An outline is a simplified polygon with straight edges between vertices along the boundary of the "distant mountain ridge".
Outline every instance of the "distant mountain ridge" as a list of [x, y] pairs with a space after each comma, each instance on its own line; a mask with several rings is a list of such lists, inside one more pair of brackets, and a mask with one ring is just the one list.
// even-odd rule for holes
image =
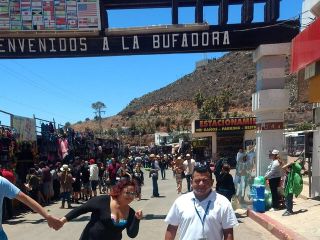
[[218, 94], [227, 87], [231, 87], [233, 94], [233, 103], [241, 103], [246, 107], [251, 104], [250, 98], [254, 91], [256, 79], [255, 76], [255, 69], [252, 58], [252, 52], [235, 52], [233, 53], [229, 53], [218, 59], [211, 59], [206, 66], [200, 67], [193, 72], [188, 74], [167, 86], [147, 94], [130, 102], [129, 104], [120, 114], [124, 113], [127, 111], [136, 111], [145, 107], [169, 102], [184, 101], [193, 101], [193, 98], [197, 91], [201, 91], [204, 96], [210, 96]]
[[[208, 63], [204, 66], [199, 67], [189, 74], [164, 87], [134, 99], [120, 112], [115, 116], [103, 119], [102, 123], [103, 129], [122, 127], [130, 127], [133, 123], [140, 125], [147, 121], [151, 125], [160, 120], [164, 121], [169, 118], [173, 126], [184, 125], [183, 121], [190, 120], [198, 117], [197, 109], [193, 101], [195, 94], [199, 91], [206, 97], [218, 95], [226, 88], [230, 89], [232, 94], [231, 99], [231, 107], [230, 111], [248, 115], [251, 114], [251, 98], [253, 93], [256, 92], [256, 68], [253, 62], [252, 52], [246, 51], [228, 53], [217, 59], [208, 59]], [[289, 89], [290, 95], [290, 105], [285, 115], [286, 121], [290, 123], [305, 121], [309, 121], [312, 119], [311, 104], [307, 104], [299, 103], [297, 99], [297, 80], [296, 76], [287, 75], [285, 88]], [[90, 127], [92, 121], [74, 125], [77, 128]], [[286, 73], [289, 74], [289, 68]]]

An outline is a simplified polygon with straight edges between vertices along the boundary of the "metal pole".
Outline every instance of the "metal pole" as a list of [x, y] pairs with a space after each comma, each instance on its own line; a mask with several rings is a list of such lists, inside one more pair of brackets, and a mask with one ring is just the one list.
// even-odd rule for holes
[[308, 173], [309, 189], [309, 198], [311, 198], [312, 184], [312, 174], [311, 169], [312, 161], [312, 157], [309, 157], [308, 160]]

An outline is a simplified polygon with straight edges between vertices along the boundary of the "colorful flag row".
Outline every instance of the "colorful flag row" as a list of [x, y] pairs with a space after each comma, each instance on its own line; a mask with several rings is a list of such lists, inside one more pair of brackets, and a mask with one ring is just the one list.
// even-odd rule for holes
[[100, 17], [99, 0], [0, 0], [0, 30], [53, 30], [55, 29], [60, 30], [73, 30], [100, 29]]

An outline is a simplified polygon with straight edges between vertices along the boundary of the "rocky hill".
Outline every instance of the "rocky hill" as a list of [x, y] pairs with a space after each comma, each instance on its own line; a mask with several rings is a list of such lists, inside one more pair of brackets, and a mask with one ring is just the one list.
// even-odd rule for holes
[[[102, 124], [103, 129], [126, 127], [133, 127], [147, 133], [156, 130], [165, 130], [169, 128], [178, 129], [189, 129], [191, 119], [198, 118], [198, 112], [193, 100], [196, 93], [200, 91], [204, 97], [219, 95], [225, 88], [231, 91], [231, 104], [230, 112], [237, 112], [238, 115], [251, 115], [251, 95], [255, 92], [256, 80], [256, 71], [252, 56], [252, 52], [231, 52], [218, 59], [210, 59], [206, 65], [197, 68], [192, 73], [188, 74], [165, 87], [144, 95], [131, 101], [128, 106], [115, 116], [103, 119]], [[287, 75], [286, 80], [286, 87], [290, 92], [290, 106], [285, 116], [287, 122], [292, 123], [310, 121], [312, 116], [310, 104], [306, 104], [298, 103], [297, 96], [297, 81], [296, 76]], [[72, 126], [77, 130], [83, 130], [86, 126], [95, 130], [98, 126], [97, 121], [89, 121]]]

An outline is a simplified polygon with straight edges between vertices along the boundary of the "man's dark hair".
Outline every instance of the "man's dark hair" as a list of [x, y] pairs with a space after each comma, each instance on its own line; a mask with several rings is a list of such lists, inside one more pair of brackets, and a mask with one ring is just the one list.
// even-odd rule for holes
[[222, 165], [222, 169], [226, 172], [230, 172], [230, 165], [228, 163], [225, 163]]
[[195, 172], [202, 173], [209, 173], [210, 175], [211, 180], [212, 178], [212, 172], [209, 166], [208, 165], [204, 165], [200, 164], [202, 165], [196, 165], [194, 168], [194, 170], [192, 175], [192, 177]]

